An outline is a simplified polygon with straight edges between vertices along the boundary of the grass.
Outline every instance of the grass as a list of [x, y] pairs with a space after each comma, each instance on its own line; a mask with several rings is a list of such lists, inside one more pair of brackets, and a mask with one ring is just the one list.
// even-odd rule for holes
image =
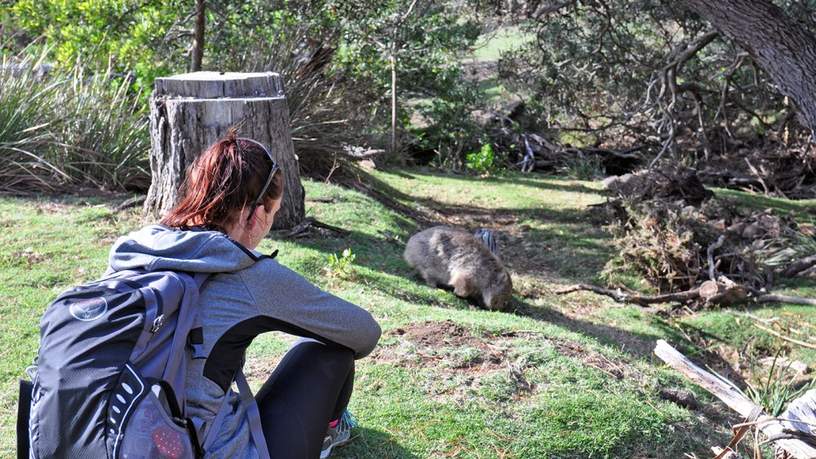
[[511, 26], [498, 29], [481, 37], [474, 46], [474, 50], [472, 55], [472, 59], [479, 62], [492, 61], [497, 61], [503, 53], [517, 49], [529, 42], [535, 39], [535, 37], [522, 31], [520, 27], [516, 26]]
[[[339, 457], [403, 458], [442, 457], [681, 457], [686, 452], [706, 456], [711, 445], [724, 445], [729, 438], [724, 408], [691, 411], [659, 397], [661, 387], [691, 388], [706, 405], [713, 400], [651, 357], [655, 339], [664, 338], [711, 365], [738, 366], [739, 349], [757, 357], [782, 353], [812, 365], [816, 360], [812, 351], [796, 348], [753, 327], [747, 314], [802, 328], [816, 326], [816, 313], [810, 308], [787, 306], [718, 310], [667, 318], [589, 294], [555, 295], [555, 288], [577, 282], [596, 282], [601, 268], [614, 255], [608, 235], [588, 219], [588, 205], [604, 201], [598, 183], [515, 174], [485, 178], [446, 175], [420, 169], [375, 172], [368, 181], [397, 201], [429, 217], [470, 228], [487, 227], [497, 230], [502, 254], [513, 275], [515, 296], [510, 313], [480, 310], [444, 291], [427, 287], [419, 281], [400, 257], [406, 240], [420, 227], [412, 220], [359, 193], [321, 182], [305, 181], [308, 215], [350, 231], [346, 237], [316, 233], [301, 239], [268, 238], [261, 244], [261, 251], [279, 250], [279, 259], [320, 286], [371, 311], [383, 327], [384, 335], [372, 356], [359, 362], [351, 409], [362, 423], [354, 442], [338, 451]], [[0, 410], [0, 457], [13, 455], [16, 381], [36, 353], [39, 318], [48, 302], [67, 286], [96, 277], [103, 271], [108, 249], [115, 237], [141, 225], [137, 214], [110, 210], [127, 196], [0, 198], [0, 336]], [[278, 333], [259, 336], [248, 351], [249, 380], [257, 389], [292, 340]], [[807, 204], [761, 198], [740, 192], [726, 192], [745, 206], [769, 207], [808, 219]], [[803, 281], [784, 286], [787, 293], [816, 296], [816, 284]], [[349, 248], [355, 257], [339, 274], [329, 256], [341, 256]]]

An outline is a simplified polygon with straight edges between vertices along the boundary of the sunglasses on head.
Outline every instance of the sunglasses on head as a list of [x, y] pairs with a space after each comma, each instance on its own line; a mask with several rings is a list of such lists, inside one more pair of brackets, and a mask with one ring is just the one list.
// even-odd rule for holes
[[250, 208], [251, 210], [247, 219], [248, 221], [254, 212], [253, 212], [256, 207], [262, 204], [263, 198], [268, 189], [275, 174], [279, 169], [278, 165], [267, 148], [259, 142], [248, 138], [236, 138], [236, 145], [240, 154], [241, 150], [240, 142], [243, 141], [256, 145], [262, 149], [271, 162], [271, 168], [265, 183], [256, 199], [253, 202]]

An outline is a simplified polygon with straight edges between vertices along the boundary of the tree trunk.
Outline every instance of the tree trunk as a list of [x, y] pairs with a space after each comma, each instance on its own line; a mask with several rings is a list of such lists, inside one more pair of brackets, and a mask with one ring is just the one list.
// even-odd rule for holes
[[194, 38], [191, 56], [191, 66], [190, 70], [193, 72], [200, 71], [202, 66], [204, 48], [205, 30], [205, 0], [196, 0], [196, 13], [195, 11], [196, 20], [194, 32]]
[[733, 39], [750, 53], [755, 60], [770, 76], [784, 95], [790, 97], [798, 106], [800, 118], [805, 126], [809, 127], [812, 133], [816, 133], [816, 38], [802, 25], [785, 14], [782, 9], [766, 0], [683, 0], [688, 7], [712, 23], [719, 31]]
[[280, 75], [272, 73], [233, 73], [197, 72], [157, 79], [151, 101], [150, 125], [151, 139], [150, 161], [152, 181], [144, 207], [145, 213], [149, 218], [159, 218], [176, 204], [180, 185], [184, 180], [186, 169], [201, 152], [226, 133], [229, 127], [238, 126], [240, 136], [254, 139], [266, 145], [280, 166], [285, 179], [283, 201], [274, 223], [276, 229], [292, 228], [304, 219], [304, 195], [290, 133], [288, 108]]

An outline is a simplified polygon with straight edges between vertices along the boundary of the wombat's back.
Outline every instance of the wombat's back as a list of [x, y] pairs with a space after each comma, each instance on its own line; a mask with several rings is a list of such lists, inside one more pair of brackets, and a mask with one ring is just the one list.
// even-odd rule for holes
[[460, 238], [460, 231], [444, 226], [437, 226], [422, 231], [412, 236], [406, 245], [404, 257], [408, 264], [419, 271], [420, 275], [431, 285], [443, 284], [447, 285], [450, 279], [449, 270], [450, 260], [454, 256], [456, 239]]
[[[445, 226], [437, 226], [422, 231], [412, 236], [407, 243], [404, 255], [406, 262], [418, 271], [425, 281], [432, 286], [445, 285], [454, 287], [454, 292], [460, 296], [477, 298], [492, 309], [502, 309], [506, 300], [502, 299], [511, 292], [510, 279], [500, 260], [474, 235], [465, 231]], [[507, 291], [506, 295], [498, 294]]]

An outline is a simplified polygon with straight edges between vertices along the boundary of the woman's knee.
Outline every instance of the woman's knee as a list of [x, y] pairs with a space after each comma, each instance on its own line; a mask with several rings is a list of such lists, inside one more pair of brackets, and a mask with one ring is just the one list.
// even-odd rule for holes
[[306, 358], [310, 363], [329, 366], [346, 375], [353, 368], [354, 364], [354, 353], [350, 349], [334, 344], [326, 344], [316, 340], [308, 338], [302, 338], [295, 343], [289, 351], [300, 358]]

